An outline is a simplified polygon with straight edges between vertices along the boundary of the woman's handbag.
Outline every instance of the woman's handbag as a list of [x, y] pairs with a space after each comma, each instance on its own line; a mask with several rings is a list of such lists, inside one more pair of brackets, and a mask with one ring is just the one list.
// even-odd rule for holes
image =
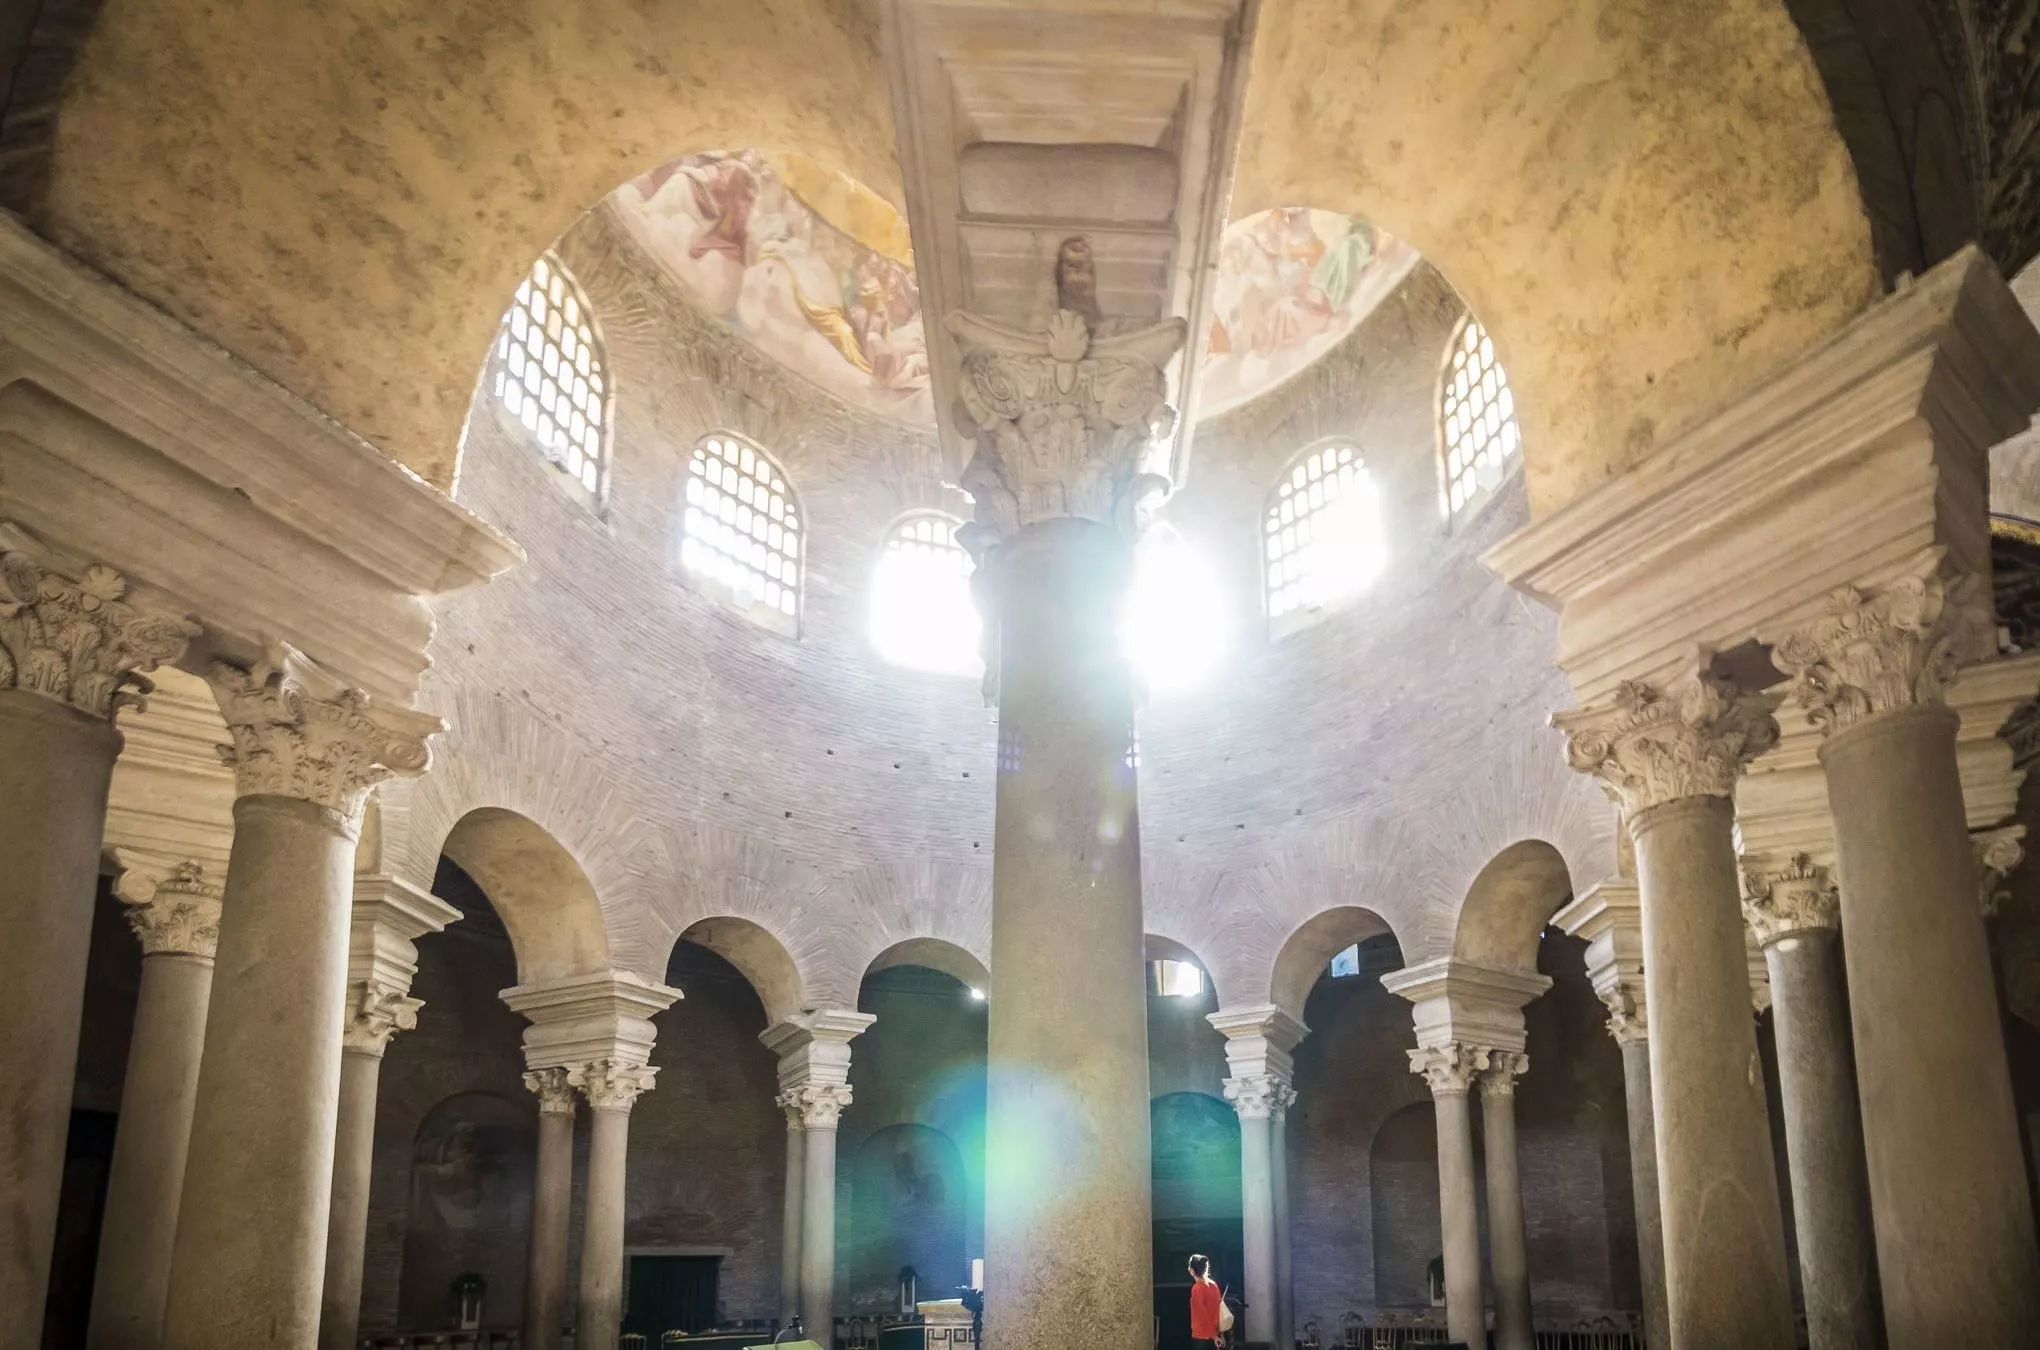
[[1218, 1328], [1221, 1335], [1230, 1334], [1235, 1324], [1235, 1318], [1223, 1288], [1221, 1294], [1221, 1302], [1218, 1314]]

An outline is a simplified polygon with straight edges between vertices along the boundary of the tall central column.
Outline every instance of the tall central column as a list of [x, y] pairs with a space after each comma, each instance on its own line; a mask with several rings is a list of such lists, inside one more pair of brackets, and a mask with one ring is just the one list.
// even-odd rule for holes
[[1598, 775], [1620, 795], [1637, 859], [1651, 1035], [1653, 1108], [1665, 1246], [1668, 1312], [1673, 1350], [1703, 1350], [1730, 1345], [1751, 1350], [1789, 1350], [1794, 1341], [1780, 1202], [1756, 1046], [1732, 827], [1732, 792], [1746, 761], [1776, 741], [1775, 698], [1744, 695], [1703, 669], [1690, 673], [1672, 693], [1626, 681], [1607, 703], [1552, 718], [1567, 735], [1572, 767]]
[[1825, 737], [1820, 751], [1834, 823], [1842, 935], [1873, 1222], [1887, 1335], [1894, 1350], [1954, 1343], [1992, 1348], [2028, 1345], [2040, 1319], [2040, 1259], [1983, 916], [1955, 746], [1958, 718], [1943, 698], [1959, 663], [1992, 654], [1994, 627], [1987, 595], [1976, 577], [1949, 572], [1938, 547], [1876, 592], [1846, 588], [1831, 595], [1827, 614], [1777, 642], [1775, 662], [1794, 676], [1794, 692]]
[[1838, 934], [1837, 895], [1827, 870], [1802, 854], [1780, 871], [1746, 870], [1745, 913], [1764, 950], [1772, 997], [1789, 1173], [1808, 1333], [1812, 1350], [1873, 1350], [1883, 1343], [1869, 1197]]
[[1161, 366], [1183, 342], [1180, 319], [1129, 331], [1100, 318], [1088, 292], [1089, 242], [1073, 238], [1062, 245], [1056, 276], [1059, 308], [1045, 332], [1023, 333], [955, 312], [947, 322], [962, 357], [962, 397], [978, 447], [961, 480], [977, 503], [977, 521], [958, 537], [978, 557], [977, 591], [987, 616], [988, 672], [999, 706], [988, 1073], [985, 1336], [993, 1350], [1043, 1344], [1147, 1347], [1152, 1329], [1149, 1114], [1139, 836], [1132, 748], [1135, 690], [1120, 636], [1142, 504], [1166, 483], [1141, 469], [1149, 441], [1172, 423]]
[[136, 674], [182, 655], [186, 625], [144, 615], [126, 603], [124, 579], [105, 567], [75, 568], [66, 576], [30, 556], [31, 541], [0, 521], [0, 911], [9, 927], [0, 947], [0, 1048], [0, 1175], [0, 1348], [26, 1350], [38, 1345], [57, 1215], [95, 891], [111, 773], [123, 740], [112, 724], [115, 713], [150, 686]]
[[223, 901], [218, 953], [172, 1267], [163, 1343], [172, 1350], [311, 1350], [317, 1337], [329, 1220], [341, 1060], [354, 854], [367, 792], [392, 772], [423, 772], [429, 761], [426, 737], [441, 728], [437, 719], [403, 709], [382, 709], [292, 648], [273, 649], [251, 670], [216, 662], [209, 675], [230, 733], [237, 786], [235, 830]]

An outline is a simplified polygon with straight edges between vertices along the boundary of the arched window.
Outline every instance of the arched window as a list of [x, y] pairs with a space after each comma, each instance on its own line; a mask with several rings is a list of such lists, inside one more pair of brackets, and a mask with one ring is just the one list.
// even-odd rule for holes
[[498, 340], [493, 391], [504, 407], [532, 433], [543, 455], [596, 504], [600, 503], [607, 489], [607, 376], [601, 342], [585, 297], [555, 257], [541, 257], [519, 288]]
[[970, 592], [971, 558], [953, 538], [962, 521], [943, 513], [928, 511], [907, 515], [888, 529], [874, 575], [871, 605], [871, 635], [875, 647], [886, 660], [917, 669], [972, 676], [981, 673], [980, 619]]
[[1265, 593], [1271, 628], [1276, 637], [1307, 624], [1330, 608], [1360, 592], [1381, 571], [1385, 558], [1375, 486], [1353, 444], [1335, 441], [1305, 451], [1289, 467], [1270, 494], [1264, 514]]
[[1478, 321], [1468, 315], [1451, 342], [1441, 380], [1441, 440], [1444, 474], [1444, 510], [1449, 520], [1482, 501], [1501, 483], [1520, 453], [1520, 437], [1512, 393], [1494, 351], [1492, 340]]
[[693, 454], [686, 489], [680, 553], [682, 565], [702, 589], [768, 627], [794, 636], [797, 632], [803, 553], [803, 529], [800, 511], [780, 470], [762, 450], [731, 434], [717, 433], [702, 437]]

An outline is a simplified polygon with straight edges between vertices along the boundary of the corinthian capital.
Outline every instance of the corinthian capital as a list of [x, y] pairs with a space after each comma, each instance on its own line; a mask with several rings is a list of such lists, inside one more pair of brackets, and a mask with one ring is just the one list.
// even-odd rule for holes
[[0, 522], [0, 689], [12, 688], [42, 695], [97, 717], [110, 718], [121, 706], [139, 706], [152, 685], [142, 673], [179, 658], [198, 629], [183, 619], [142, 612], [126, 599], [127, 582], [119, 572], [101, 565], [85, 566], [76, 578], [57, 572], [29, 552], [29, 541], [19, 528]]
[[1783, 868], [1770, 868], [1760, 864], [1744, 865], [1742, 911], [1761, 945], [1767, 946], [1783, 938], [1810, 931], [1838, 929], [1839, 922], [1838, 889], [1829, 868], [1813, 862], [1807, 854], [1796, 854]]
[[1917, 572], [1870, 591], [1849, 585], [1830, 593], [1826, 614], [1774, 644], [1773, 662], [1792, 677], [1794, 695], [1808, 710], [1809, 721], [1827, 735], [1873, 716], [1900, 708], [1941, 703], [1959, 666], [1989, 656], [1996, 644], [1988, 596], [1977, 576], [1944, 572], [1939, 548], [1928, 551]]
[[593, 1110], [628, 1112], [638, 1097], [653, 1087], [657, 1069], [645, 1065], [630, 1063], [615, 1059], [602, 1059], [574, 1066], [569, 1071], [569, 1082], [580, 1090]]
[[540, 1115], [555, 1114], [573, 1115], [575, 1109], [575, 1091], [568, 1068], [555, 1066], [526, 1072], [523, 1076], [524, 1086], [538, 1097]]
[[186, 862], [175, 865], [166, 877], [153, 881], [146, 896], [133, 896], [133, 872], [124, 875], [115, 892], [129, 902], [126, 918], [141, 944], [144, 956], [171, 954], [199, 956], [210, 960], [216, 955], [222, 891], [198, 863]]
[[219, 748], [224, 761], [235, 769], [239, 795], [279, 795], [315, 802], [358, 822], [368, 791], [389, 776], [421, 774], [430, 763], [429, 736], [445, 728], [439, 718], [409, 710], [375, 707], [365, 692], [349, 686], [288, 644], [275, 644], [250, 669], [215, 661], [207, 675], [234, 743]]
[[812, 1083], [782, 1092], [776, 1101], [788, 1112], [790, 1123], [798, 1114], [800, 1124], [807, 1130], [833, 1130], [837, 1127], [842, 1111], [850, 1105], [853, 1092], [847, 1083]]
[[1625, 979], [1611, 983], [1597, 991], [1608, 1012], [1608, 1028], [1611, 1036], [1619, 1046], [1648, 1041], [1647, 1005], [1640, 983]]
[[1466, 1094], [1475, 1080], [1489, 1068], [1492, 1053], [1488, 1048], [1460, 1042], [1450, 1042], [1443, 1044], [1408, 1051], [1412, 1072], [1423, 1077], [1434, 1096]]
[[1277, 1112], [1286, 1110], [1297, 1099], [1292, 1085], [1275, 1075], [1265, 1074], [1234, 1075], [1226, 1079], [1222, 1089], [1225, 1099], [1234, 1105], [1237, 1114], [1242, 1120], [1269, 1119]]
[[347, 1016], [343, 1031], [343, 1048], [352, 1053], [381, 1057], [394, 1033], [415, 1029], [422, 1000], [408, 997], [408, 989], [383, 980], [371, 979], [357, 982], [349, 987]]
[[1494, 1050], [1488, 1052], [1488, 1066], [1478, 1075], [1483, 1098], [1513, 1096], [1516, 1079], [1528, 1071], [1528, 1054], [1516, 1051]]
[[976, 540], [985, 543], [1040, 520], [1068, 516], [1133, 527], [1135, 514], [1167, 482], [1139, 470], [1147, 445], [1172, 431], [1176, 415], [1167, 405], [1166, 363], [1184, 343], [1188, 326], [1178, 317], [1134, 328], [1101, 317], [1070, 289], [1073, 265], [1090, 257], [1087, 241], [1066, 240], [1058, 264], [1059, 309], [1043, 332], [1014, 329], [966, 312], [952, 312], [945, 322], [961, 353], [961, 398], [977, 447], [961, 481], [977, 502]]
[[1599, 776], [1629, 814], [1678, 799], [1697, 796], [1731, 797], [1737, 777], [1750, 760], [1777, 742], [1778, 726], [1772, 714], [1780, 699], [1775, 695], [1741, 693], [1733, 683], [1701, 670], [1666, 693], [1640, 682], [1624, 681], [1607, 701], [1592, 707], [1553, 714], [1550, 722], [1567, 735], [1567, 758], [1573, 769]]
[[2005, 878], [2023, 861], [2023, 838], [2025, 827], [2017, 824], [1974, 832], [1971, 837], [1979, 874], [1979, 896], [1982, 912], [1988, 918], [1995, 918], [2002, 903], [2009, 893], [2004, 887]]

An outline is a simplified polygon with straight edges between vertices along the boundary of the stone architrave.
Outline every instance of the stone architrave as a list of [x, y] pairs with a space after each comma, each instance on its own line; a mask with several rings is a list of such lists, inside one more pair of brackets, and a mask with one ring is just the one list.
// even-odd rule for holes
[[1651, 1092], [1650, 1054], [1640, 892], [1633, 880], [1616, 879], [1596, 884], [1552, 917], [1554, 926], [1587, 942], [1586, 965], [1590, 983], [1608, 1011], [1608, 1027], [1622, 1054], [1632, 1185], [1636, 1215], [1640, 1278], [1647, 1344], [1671, 1344], [1665, 1289], [1664, 1249]]
[[415, 940], [459, 920], [460, 910], [426, 891], [391, 875], [355, 875], [338, 1120], [320, 1330], [320, 1350], [354, 1350], [357, 1339], [373, 1158], [374, 1128], [381, 1059], [393, 1034], [415, 1028], [422, 1002], [408, 995], [418, 967]]
[[1228, 1075], [1222, 1091], [1240, 1118], [1242, 1145], [1243, 1272], [1246, 1340], [1287, 1344], [1293, 1293], [1284, 1280], [1287, 1204], [1286, 1149], [1276, 1136], [1285, 1127], [1287, 1108], [1295, 1102], [1292, 1052], [1308, 1030], [1302, 1023], [1272, 1004], [1214, 1012], [1206, 1019], [1226, 1037]]
[[9, 941], [0, 952], [0, 1023], [9, 1029], [0, 1051], [0, 1079], [9, 1085], [0, 1120], [11, 1155], [0, 1171], [0, 1230], [11, 1235], [0, 1247], [0, 1305], [16, 1319], [24, 1344], [34, 1344], [40, 1327], [58, 1203], [92, 913], [111, 770], [122, 741], [113, 724], [117, 711], [137, 704], [150, 687], [144, 673], [181, 657], [195, 627], [130, 596], [126, 577], [106, 566], [60, 558], [13, 524], [0, 520], [0, 817], [7, 825], [0, 843], [0, 911], [13, 916]]
[[[979, 563], [972, 583], [985, 615], [987, 685], [1000, 706], [992, 903], [993, 997], [989, 1010], [987, 1148], [990, 1156], [1032, 1156], [1032, 1169], [993, 1168], [987, 1180], [985, 1338], [997, 1350], [1049, 1342], [1146, 1344], [1152, 1327], [1149, 1117], [1137, 772], [1125, 753], [1134, 733], [1135, 685], [1120, 633], [1142, 507], [1164, 483], [1141, 468], [1156, 432], [1173, 424], [1160, 365], [1184, 341], [1182, 320], [1140, 325], [1094, 317], [1079, 292], [1090, 277], [1090, 247], [1066, 239], [1057, 259], [1058, 309], [1046, 332], [1029, 332], [981, 317], [951, 314], [947, 326], [963, 357], [962, 389], [977, 447], [963, 481], [976, 500], [978, 520], [958, 536]], [[814, 1136], [809, 1133], [806, 1207], [815, 1214]], [[812, 1231], [804, 1236], [806, 1269], [817, 1263]], [[1081, 851], [1055, 842], [1083, 837]]]
[[[1873, 584], [1839, 587], [1816, 617], [1777, 632], [1772, 660], [1792, 677], [1795, 694], [1820, 733], [1841, 878], [1841, 926], [1886, 1333], [1897, 1350], [1945, 1342], [2011, 1346], [2040, 1322], [2040, 1257], [1985, 928], [1957, 749], [1958, 716], [1945, 702], [1958, 667], [1994, 654], [1994, 630], [1986, 588], [1937, 544]], [[1925, 1014], [1917, 1001], [1922, 988], [1935, 991]]]
[[849, 1042], [873, 1024], [873, 1016], [851, 1010], [825, 1009], [802, 1013], [770, 1026], [759, 1039], [777, 1057], [779, 1093], [775, 1101], [788, 1113], [790, 1168], [798, 1139], [799, 1175], [788, 1171], [786, 1206], [789, 1219], [797, 1217], [798, 1239], [789, 1238], [783, 1255], [797, 1261], [797, 1307], [810, 1339], [826, 1342], [833, 1333], [837, 1128], [841, 1113], [852, 1101], [848, 1080], [851, 1052]]
[[236, 773], [235, 831], [221, 923], [219, 967], [209, 1013], [165, 1327], [168, 1350], [254, 1350], [254, 1346], [309, 1347], [317, 1340], [329, 1232], [347, 991], [354, 852], [367, 793], [392, 774], [417, 774], [429, 767], [429, 737], [444, 727], [435, 716], [385, 706], [287, 644], [273, 644], [253, 667], [215, 661], [208, 673], [233, 743], [220, 751]]
[[[1567, 759], [1578, 771], [1594, 773], [1620, 801], [1636, 856], [1649, 1011], [1653, 1114], [1666, 1262], [1667, 1316], [1673, 1345], [1733, 1345], [1790, 1350], [1792, 1319], [1780, 1207], [1761, 1077], [1750, 1072], [1758, 1054], [1751, 1008], [1753, 992], [1734, 851], [1732, 793], [1744, 765], [1776, 741], [1775, 694], [1749, 694], [1710, 672], [1703, 651], [1669, 691], [1635, 681], [1619, 682], [1604, 702], [1551, 719], [1568, 736]], [[1725, 1187], [1743, 1199], [1730, 1215], [1713, 1202]]]
[[114, 885], [144, 954], [122, 1098], [123, 1128], [117, 1132], [108, 1181], [87, 1338], [88, 1350], [144, 1350], [160, 1341], [218, 937], [221, 897], [219, 881], [196, 862], [183, 862], [157, 877], [128, 868]]

